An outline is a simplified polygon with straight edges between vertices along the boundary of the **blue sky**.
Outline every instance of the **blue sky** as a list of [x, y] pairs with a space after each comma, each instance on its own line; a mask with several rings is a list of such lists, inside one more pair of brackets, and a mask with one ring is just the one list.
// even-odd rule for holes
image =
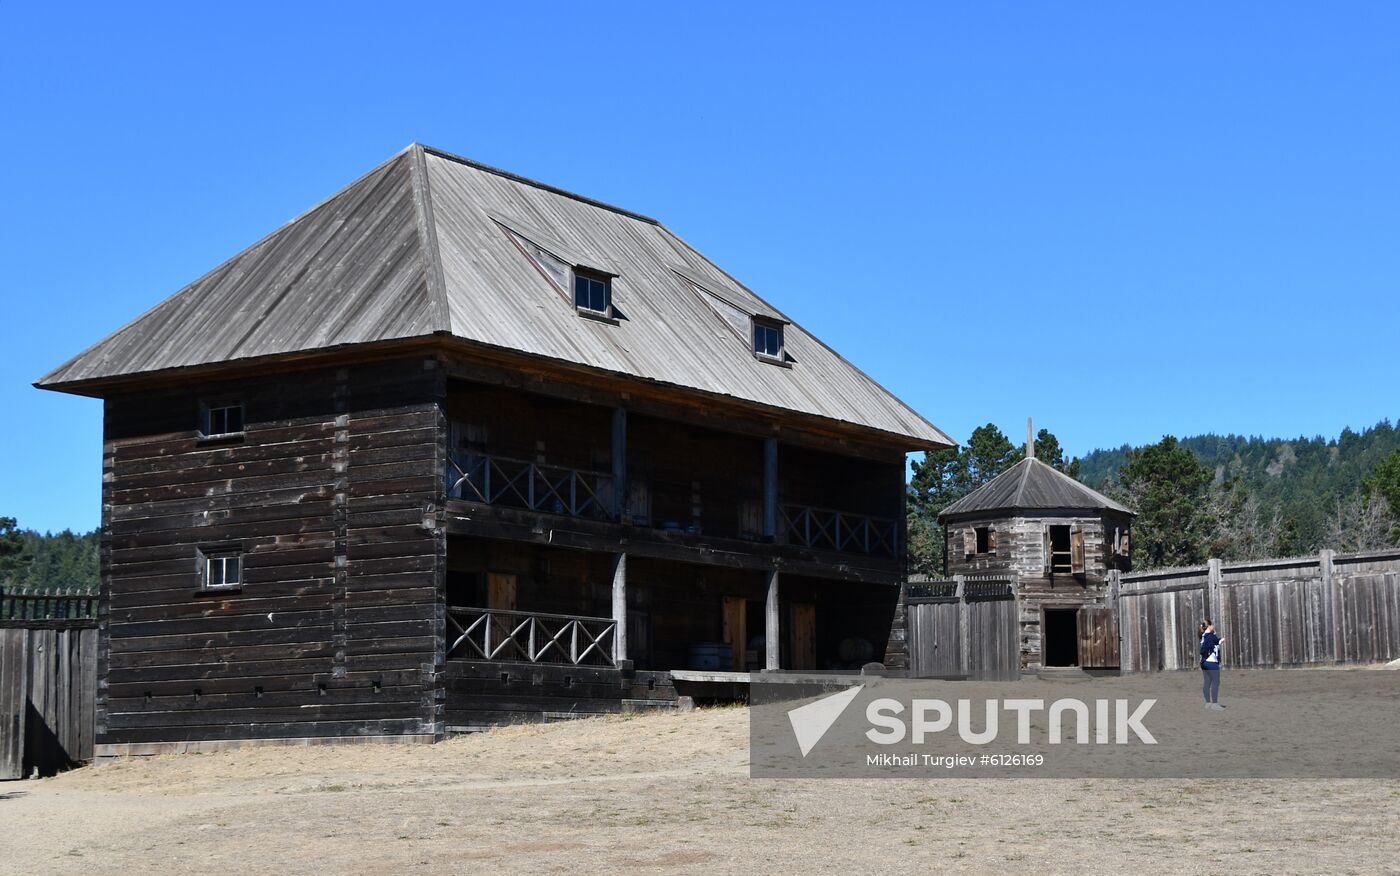
[[91, 528], [99, 519], [101, 403], [32, 389], [31, 381], [416, 139], [657, 217], [960, 440], [989, 420], [1018, 438], [1028, 413], [1058, 434], [1070, 452], [1208, 431], [1288, 436], [1336, 433], [1398, 416], [1396, 343], [1400, 247], [1400, 4], [1387, 3], [807, 4], [222, 4], [0, 5], [0, 149], [4, 158], [0, 404], [0, 512], [36, 529]]

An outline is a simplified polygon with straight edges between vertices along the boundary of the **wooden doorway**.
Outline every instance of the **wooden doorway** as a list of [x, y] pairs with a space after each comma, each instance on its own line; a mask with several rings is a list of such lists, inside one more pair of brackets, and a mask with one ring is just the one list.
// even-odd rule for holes
[[732, 666], [734, 671], [745, 671], [747, 667], [746, 659], [748, 602], [745, 598], [736, 596], [724, 596], [723, 601], [723, 639], [730, 647], [732, 654]]
[[807, 603], [792, 603], [790, 607], [791, 629], [790, 637], [791, 651], [791, 670], [813, 670], [817, 669], [816, 646], [816, 610], [814, 605]]
[[517, 607], [517, 589], [516, 574], [488, 573], [488, 581], [487, 608], [495, 610], [514, 611]]
[[1045, 607], [1042, 611], [1041, 640], [1042, 665], [1046, 667], [1071, 667], [1079, 665], [1079, 646], [1078, 609], [1074, 607], [1061, 608]]

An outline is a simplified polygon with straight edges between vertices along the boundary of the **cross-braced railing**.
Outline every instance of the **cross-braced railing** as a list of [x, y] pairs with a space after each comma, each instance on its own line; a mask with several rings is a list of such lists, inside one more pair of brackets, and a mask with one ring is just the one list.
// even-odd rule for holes
[[895, 556], [897, 547], [897, 529], [895, 520], [826, 509], [795, 505], [783, 505], [784, 533], [788, 543], [816, 549], [881, 556]]
[[472, 660], [599, 666], [614, 666], [615, 621], [611, 619], [466, 607], [449, 607], [447, 611], [447, 657]]
[[612, 474], [474, 453], [450, 453], [447, 460], [446, 473], [449, 498], [524, 509], [539, 512], [603, 520], [612, 519], [613, 479]]

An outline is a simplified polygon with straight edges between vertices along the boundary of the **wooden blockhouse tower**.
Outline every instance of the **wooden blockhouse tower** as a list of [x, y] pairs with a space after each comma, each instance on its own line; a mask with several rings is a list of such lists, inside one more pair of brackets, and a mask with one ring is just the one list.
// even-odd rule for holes
[[1014, 580], [1018, 612], [1020, 668], [1027, 671], [1050, 667], [1116, 668], [1118, 664], [1118, 633], [1109, 587], [1109, 570], [1130, 571], [1133, 511], [1035, 458], [1033, 441], [1028, 437], [1026, 458], [978, 489], [947, 507], [938, 516], [945, 535], [945, 574], [949, 576], [1002, 573]]

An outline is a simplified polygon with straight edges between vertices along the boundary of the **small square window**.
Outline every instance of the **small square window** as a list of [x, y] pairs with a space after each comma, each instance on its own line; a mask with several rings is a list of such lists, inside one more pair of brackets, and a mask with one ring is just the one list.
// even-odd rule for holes
[[761, 357], [778, 360], [782, 360], [784, 349], [783, 328], [781, 324], [762, 321], [755, 319], [753, 325], [753, 349], [755, 354]]
[[610, 281], [607, 277], [576, 270], [574, 277], [574, 294], [576, 307], [582, 310], [605, 315], [610, 314], [611, 304], [611, 296]]
[[212, 590], [236, 589], [243, 586], [241, 552], [234, 550], [202, 551], [201, 590]]
[[991, 552], [990, 544], [991, 540], [989, 527], [978, 527], [975, 529], [976, 543], [976, 554], [986, 554]]
[[204, 410], [202, 429], [204, 437], [213, 437], [242, 434], [244, 430], [244, 413], [242, 404], [235, 405], [207, 406]]

